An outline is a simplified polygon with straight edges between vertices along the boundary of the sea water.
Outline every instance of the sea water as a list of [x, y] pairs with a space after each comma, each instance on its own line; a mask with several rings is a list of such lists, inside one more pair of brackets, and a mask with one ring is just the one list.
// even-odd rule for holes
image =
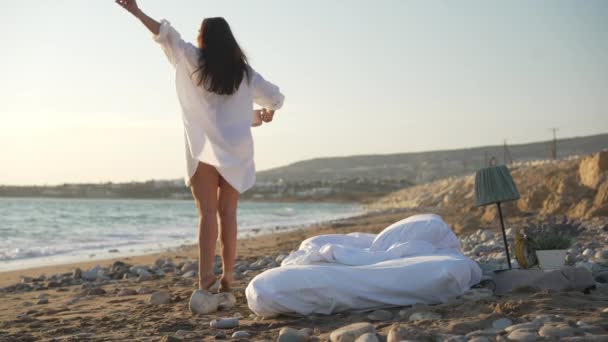
[[[182, 245], [196, 243], [198, 219], [193, 200], [86, 199], [14, 198], [0, 198], [0, 271], [71, 262], [92, 260], [157, 252]], [[317, 203], [282, 203], [248, 202], [239, 202], [238, 227], [240, 237], [256, 234], [271, 233], [282, 228], [293, 228], [357, 215], [362, 212], [361, 206], [353, 204]]]

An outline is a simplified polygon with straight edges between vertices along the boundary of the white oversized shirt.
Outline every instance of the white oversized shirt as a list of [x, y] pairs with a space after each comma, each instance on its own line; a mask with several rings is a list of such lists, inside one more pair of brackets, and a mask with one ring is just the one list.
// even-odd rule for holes
[[254, 70], [250, 69], [249, 78], [245, 77], [236, 92], [231, 95], [220, 95], [208, 91], [198, 84], [198, 66], [199, 49], [193, 45], [182, 40], [180, 35], [166, 20], [162, 20], [159, 34], [153, 38], [159, 43], [170, 61], [176, 67], [176, 88], [179, 101], [181, 105], [184, 128], [186, 159], [186, 174], [185, 181], [187, 186], [191, 186], [191, 178], [195, 172], [199, 161], [214, 166], [226, 181], [241, 193], [253, 186], [255, 181], [254, 146], [251, 132], [253, 104], [254, 102], [267, 109], [277, 110], [282, 106], [284, 98], [278, 87], [267, 81]]

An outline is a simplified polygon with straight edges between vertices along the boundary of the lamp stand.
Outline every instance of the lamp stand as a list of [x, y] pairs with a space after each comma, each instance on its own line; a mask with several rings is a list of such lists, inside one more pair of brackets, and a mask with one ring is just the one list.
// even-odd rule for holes
[[498, 202], [496, 203], [499, 215], [502, 232], [504, 244], [505, 246], [506, 256], [509, 268], [509, 269], [513, 269], [512, 268], [510, 257], [509, 248], [506, 235], [501, 207], [501, 204], [502, 203]]

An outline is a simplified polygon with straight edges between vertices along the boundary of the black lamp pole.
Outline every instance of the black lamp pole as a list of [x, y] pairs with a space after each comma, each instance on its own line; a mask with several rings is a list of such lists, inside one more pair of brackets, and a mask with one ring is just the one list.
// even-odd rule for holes
[[505, 246], [506, 256], [509, 268], [510, 269], [512, 269], [508, 244], [504, 225], [503, 216], [501, 208], [501, 204], [502, 203], [498, 202], [496, 203], [499, 215], [502, 232], [504, 244]]

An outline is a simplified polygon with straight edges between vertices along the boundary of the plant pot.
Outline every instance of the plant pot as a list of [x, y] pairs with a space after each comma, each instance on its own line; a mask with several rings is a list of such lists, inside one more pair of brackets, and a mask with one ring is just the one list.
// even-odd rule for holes
[[544, 270], [552, 270], [559, 269], [565, 265], [565, 259], [567, 252], [566, 248], [559, 250], [537, 250], [536, 254], [540, 268]]

